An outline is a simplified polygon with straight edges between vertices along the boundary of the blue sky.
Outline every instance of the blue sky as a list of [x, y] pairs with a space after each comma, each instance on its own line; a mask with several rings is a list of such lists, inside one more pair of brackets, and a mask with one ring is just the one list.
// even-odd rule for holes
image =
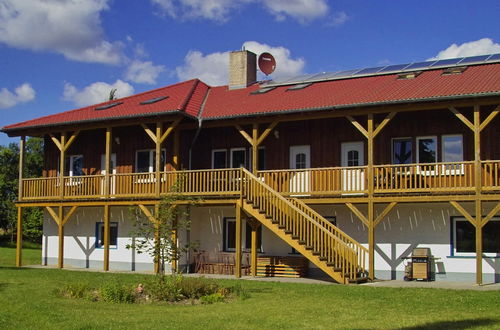
[[[112, 88], [117, 88], [116, 96], [121, 97], [197, 77], [212, 85], [227, 83], [227, 52], [244, 47], [258, 53], [269, 50], [277, 59], [277, 70], [271, 77], [275, 79], [307, 73], [359, 68], [440, 58], [467, 56], [486, 53], [500, 53], [500, 0], [422, 0], [416, 1], [374, 0], [117, 0], [0, 0], [0, 126], [104, 101]], [[0, 144], [16, 141], [1, 133]]]

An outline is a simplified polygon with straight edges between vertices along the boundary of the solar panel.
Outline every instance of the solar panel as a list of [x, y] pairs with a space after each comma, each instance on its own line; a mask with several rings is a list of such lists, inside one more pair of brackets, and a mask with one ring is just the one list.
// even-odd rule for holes
[[152, 104], [158, 102], [167, 98], [169, 97], [167, 96], [161, 96], [163, 97], [158, 97], [143, 101], [140, 102], [141, 106], [142, 105]]
[[112, 103], [100, 106], [95, 108], [95, 110], [104, 110], [114, 107], [123, 103], [124, 102], [115, 102], [113, 103]]
[[348, 70], [330, 73], [327, 73], [317, 77], [315, 77], [315, 80], [328, 80], [334, 78], [346, 77], [350, 77], [355, 73], [359, 71], [359, 69], [354, 69], [356, 70]]
[[430, 67], [434, 67], [447, 66], [455, 65], [463, 59], [464, 58], [455, 58], [451, 59], [447, 59], [439, 60], [432, 64]]
[[411, 64], [404, 69], [405, 71], [408, 70], [414, 70], [427, 68], [431, 66], [435, 61], [428, 61], [424, 62], [416, 62]]
[[379, 73], [383, 73], [395, 71], [399, 71], [405, 69], [410, 64], [401, 64], [397, 65], [391, 65], [386, 67], [378, 72]]
[[494, 54], [489, 57], [486, 61], [487, 62], [497, 61], [500, 60], [500, 53], [496, 53], [498, 54]]
[[356, 75], [360, 75], [371, 74], [376, 73], [383, 69], [387, 67], [388, 66], [380, 66], [382, 67], [378, 67], [366, 68], [361, 70], [356, 73]]
[[491, 56], [489, 55], [480, 55], [478, 56], [466, 57], [461, 61], [458, 63], [461, 65], [472, 63], [483, 62], [489, 57]]

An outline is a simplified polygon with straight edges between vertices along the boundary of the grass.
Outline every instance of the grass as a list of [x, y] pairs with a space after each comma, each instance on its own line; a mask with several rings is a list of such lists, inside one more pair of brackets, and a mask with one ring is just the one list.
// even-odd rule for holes
[[[144, 305], [119, 304], [60, 298], [53, 293], [58, 288], [69, 283], [100, 283], [113, 282], [137, 284], [143, 281], [146, 275], [81, 272], [52, 269], [13, 268], [15, 251], [7, 248], [0, 248], [0, 324], [2, 329], [34, 328], [41, 329], [51, 328], [68, 329], [118, 328], [233, 329], [335, 328], [352, 329], [431, 329], [500, 328], [500, 316], [498, 312], [500, 291], [454, 291], [450, 290], [407, 288], [403, 289], [351, 286], [245, 281], [239, 282], [250, 295], [249, 299], [209, 305]], [[24, 250], [24, 259], [38, 262], [40, 258], [39, 250]], [[235, 280], [220, 280], [224, 285], [235, 285]]]

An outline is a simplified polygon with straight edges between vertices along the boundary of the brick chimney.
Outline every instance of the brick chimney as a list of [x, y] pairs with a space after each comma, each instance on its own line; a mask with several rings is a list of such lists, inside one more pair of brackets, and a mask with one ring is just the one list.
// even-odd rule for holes
[[256, 82], [257, 70], [256, 64], [257, 60], [256, 58], [256, 54], [245, 50], [230, 52], [229, 69], [229, 89], [233, 89], [244, 88], [255, 82]]

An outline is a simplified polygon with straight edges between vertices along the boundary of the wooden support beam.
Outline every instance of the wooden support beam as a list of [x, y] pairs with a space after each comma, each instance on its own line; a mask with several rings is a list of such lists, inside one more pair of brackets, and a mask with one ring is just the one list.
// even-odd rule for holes
[[65, 149], [66, 139], [66, 133], [61, 133], [60, 147], [61, 145], [60, 153], [59, 180], [60, 198], [63, 199], [64, 197], [64, 183], [65, 163], [65, 155], [66, 147]]
[[376, 137], [390, 121], [397, 113], [398, 112], [390, 112], [376, 128], [373, 133], [373, 137]]
[[54, 221], [55, 221], [58, 226], [60, 223], [59, 215], [51, 208], [53, 207], [47, 206], [46, 205], [46, 209], [51, 216]]
[[58, 229], [58, 268], [63, 268], [64, 262], [64, 227], [62, 222], [61, 219], [63, 219], [63, 207], [59, 205], [58, 220], [59, 218]]
[[155, 155], [156, 155], [155, 160], [155, 196], [158, 197], [160, 196], [160, 186], [161, 182], [160, 181], [161, 177], [160, 173], [161, 159], [161, 147], [162, 123], [157, 121], [156, 130]]
[[235, 125], [236, 128], [239, 132], [247, 141], [251, 146], [253, 144], [253, 140], [247, 132], [239, 125]]
[[368, 133], [367, 131], [354, 117], [350, 116], [346, 116], [346, 117], [351, 123], [351, 124], [357, 128], [359, 132], [361, 132], [367, 139], [368, 137]]
[[369, 222], [368, 220], [358, 208], [351, 203], [345, 203], [345, 204], [358, 218], [360, 220], [368, 227], [369, 226]]
[[397, 204], [397, 202], [391, 202], [390, 204], [386, 206], [384, 210], [375, 218], [374, 223], [375, 228], [388, 214]]
[[174, 129], [179, 123], [181, 120], [181, 118], [179, 118], [170, 124], [170, 125], [165, 132], [161, 135], [160, 139], [160, 143], [163, 143], [165, 140], [171, 133]]
[[111, 144], [112, 138], [112, 130], [110, 127], [106, 128], [105, 139], [105, 171], [104, 190], [104, 194], [106, 198], [110, 198], [110, 181], [111, 162], [112, 142]]
[[241, 278], [242, 274], [242, 218], [241, 205], [239, 201], [236, 205], [236, 245], [235, 268], [235, 277], [240, 278]]
[[23, 230], [22, 211], [22, 207], [18, 207], [17, 217], [16, 242], [16, 267], [21, 267], [22, 265], [22, 241], [23, 243], [22, 236]]
[[480, 127], [480, 131], [481, 131], [497, 116], [500, 111], [500, 105], [496, 107], [489, 115], [481, 124]]
[[476, 284], [481, 285], [483, 281], [482, 272], [482, 267], [483, 255], [482, 257], [483, 249], [483, 239], [481, 221], [482, 215], [481, 200], [478, 198], [475, 202], [475, 210], [476, 222], [477, 224], [475, 228], [476, 246]]
[[68, 213], [65, 215], [62, 221], [63, 227], [69, 221], [71, 217], [77, 209], [79, 207], [75, 205], [76, 206], [72, 206]]
[[461, 113], [454, 107], [449, 107], [449, 110], [459, 119], [470, 129], [473, 131], [474, 131], [474, 125]]
[[155, 144], [157, 142], [157, 138], [155, 134], [152, 131], [146, 124], [142, 123], [141, 124], [141, 125], [144, 130], [147, 134], [152, 140]]
[[474, 108], [474, 152], [475, 182], [475, 189], [478, 200], [481, 194], [482, 186], [482, 173], [481, 162], [481, 158], [480, 127], [480, 108], [477, 104]]
[[259, 137], [257, 141], [257, 145], [260, 145], [264, 140], [271, 132], [276, 126], [279, 122], [278, 121], [274, 121], [269, 125]]
[[160, 223], [158, 219], [159, 213], [159, 204], [154, 205], [155, 220], [154, 224], [155, 228], [154, 239], [155, 248], [154, 267], [155, 274], [159, 274], [159, 273], [163, 274], [165, 273], [164, 266], [161, 261], [160, 256], [161, 253], [160, 248]]
[[72, 144], [75, 140], [79, 134], [81, 132], [79, 131], [75, 131], [70, 137], [66, 143], [65, 144], [61, 144], [63, 147], [64, 151], [67, 151]]
[[254, 223], [251, 227], [251, 272], [253, 277], [257, 277], [257, 268], [258, 248], [258, 241], [257, 232], [259, 224]]
[[174, 134], [173, 147], [172, 164], [175, 170], [180, 170], [180, 160], [179, 162], [180, 156], [180, 130], [175, 130]]
[[449, 203], [461, 214], [472, 224], [476, 227], [477, 227], [476, 219], [473, 218], [458, 202], [454, 201], [450, 201]]
[[58, 149], [59, 150], [61, 151], [63, 148], [63, 147], [60, 142], [53, 134], [49, 134], [49, 135], [54, 143]]
[[145, 205], [139, 204], [138, 206], [139, 208], [144, 214], [148, 219], [150, 221], [153, 223], [156, 223], [156, 219], [153, 215]]
[[500, 203], [498, 203], [488, 214], [488, 215], [481, 220], [481, 227], [483, 227], [500, 211]]
[[258, 125], [259, 124], [255, 123], [252, 126], [252, 141], [253, 139], [252, 146], [252, 172], [253, 174], [257, 174], [258, 160], [258, 143], [257, 145], [258, 137]]
[[103, 270], [105, 271], [109, 271], [109, 261], [110, 229], [110, 216], [109, 205], [105, 204], [107, 205], [104, 205], [103, 215], [104, 225], [104, 251]]
[[22, 200], [24, 195], [23, 190], [23, 182], [24, 172], [25, 146], [26, 136], [21, 136], [19, 146], [19, 164], [18, 185], [18, 196], [19, 200]]
[[173, 256], [174, 256], [171, 261], [171, 268], [172, 274], [174, 274], [178, 272], [178, 259], [177, 261], [178, 255], [178, 250], [177, 252], [178, 247], [177, 242], [178, 238], [177, 225], [178, 221], [177, 216], [173, 221], [172, 231], [171, 235], [172, 245], [171, 247], [173, 252]]
[[369, 278], [373, 281], [375, 278], [375, 236], [374, 213], [374, 203], [370, 200], [368, 204], [368, 234], [369, 256]]

